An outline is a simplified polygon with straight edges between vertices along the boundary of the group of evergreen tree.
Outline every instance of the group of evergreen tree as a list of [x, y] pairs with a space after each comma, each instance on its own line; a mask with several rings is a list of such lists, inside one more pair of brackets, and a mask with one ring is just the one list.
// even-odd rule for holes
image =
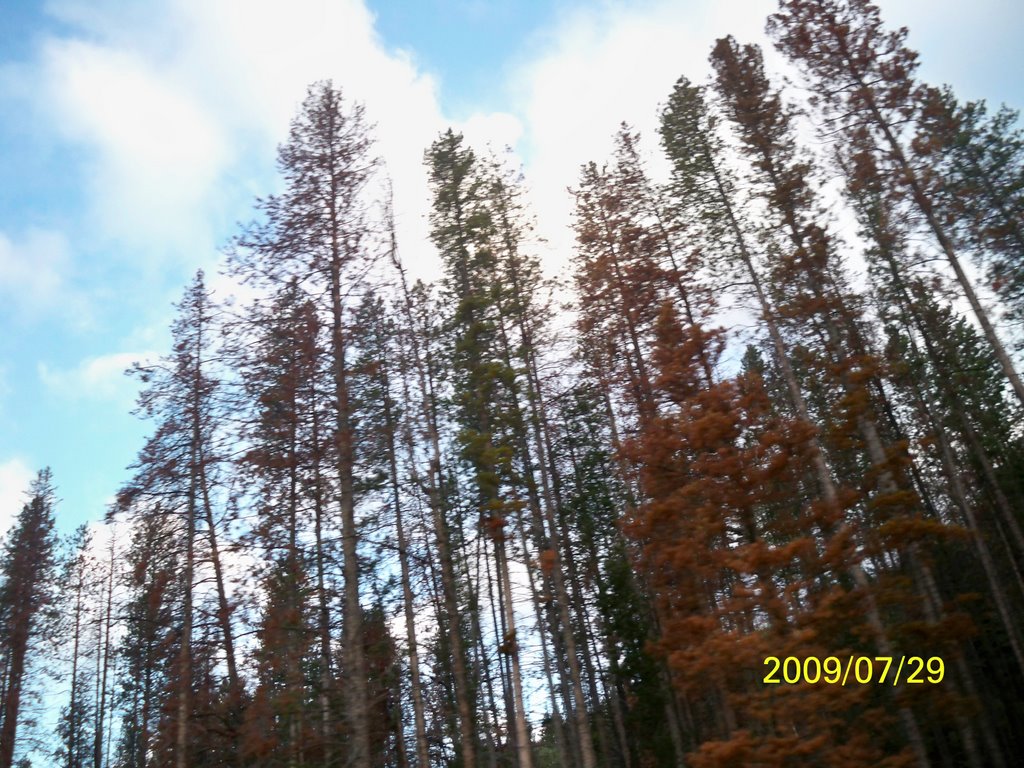
[[[663, 184], [649, 174], [639, 134], [623, 123], [610, 160], [583, 166], [575, 192], [572, 306], [560, 317], [556, 285], [542, 274], [522, 180], [506, 161], [447, 130], [424, 152], [432, 198], [430, 234], [444, 273], [432, 284], [406, 279], [385, 179], [362, 111], [328, 81], [312, 85], [277, 159], [284, 191], [256, 202], [257, 219], [230, 244], [226, 269], [258, 296], [245, 306], [217, 301], [198, 272], [178, 305], [170, 354], [134, 371], [142, 386], [138, 407], [153, 429], [107, 517], [109, 546], [81, 530], [62, 548], [54, 533], [55, 488], [44, 470], [4, 543], [0, 569], [0, 768], [42, 759], [69, 768], [373, 766], [487, 768], [702, 766], [1011, 766], [1024, 747], [1017, 723], [1024, 715], [1024, 386], [1017, 370], [1024, 306], [1024, 138], [1013, 111], [967, 102], [916, 79], [917, 56], [866, 0], [782, 0], [767, 29], [812, 96], [800, 104], [770, 80], [759, 48], [727, 37], [714, 43], [706, 85], [681, 77], [660, 110], [660, 145], [672, 173]], [[873, 681], [767, 683], [765, 659], [869, 659]], [[911, 657], [942, 660], [941, 682], [880, 681], [887, 665]], [[47, 738], [26, 694], [60, 703], [56, 730]]]

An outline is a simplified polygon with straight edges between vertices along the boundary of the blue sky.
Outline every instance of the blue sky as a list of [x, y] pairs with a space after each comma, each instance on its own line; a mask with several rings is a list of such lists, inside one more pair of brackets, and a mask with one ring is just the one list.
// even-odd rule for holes
[[[120, 374], [131, 362], [165, 352], [172, 304], [196, 267], [216, 275], [220, 248], [252, 214], [252, 199], [275, 189], [274, 154], [308, 82], [328, 76], [365, 104], [395, 186], [402, 249], [414, 272], [429, 276], [434, 260], [426, 241], [427, 186], [421, 163], [423, 149], [440, 130], [452, 123], [476, 143], [510, 144], [524, 163], [541, 232], [550, 240], [544, 264], [557, 270], [571, 243], [567, 194], [580, 162], [605, 158], [615, 126], [624, 118], [652, 136], [658, 105], [680, 73], [699, 80], [707, 73], [706, 55], [716, 37], [729, 32], [741, 39], [763, 41], [763, 19], [775, 6], [768, 0], [635, 0], [631, 2], [439, 0], [413, 2], [297, 0], [288, 4], [239, 0], [157, 0], [129, 3], [107, 0], [59, 0], [51, 3], [5, 2], [0, 25], [0, 528], [17, 512], [27, 482], [39, 466], [51, 465], [63, 502], [58, 513], [62, 530], [101, 516], [149, 428], [131, 415], [135, 385]], [[909, 27], [928, 81], [952, 83], [960, 96], [1024, 106], [1023, 5], [1013, 0], [882, 0], [885, 20]], [[227, 292], [228, 280], [214, 276], [214, 287]]]

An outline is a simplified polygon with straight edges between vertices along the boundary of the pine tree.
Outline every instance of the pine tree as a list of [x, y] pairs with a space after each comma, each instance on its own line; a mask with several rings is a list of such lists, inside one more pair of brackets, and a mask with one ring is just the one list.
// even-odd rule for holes
[[93, 759], [93, 745], [89, 730], [90, 720], [94, 719], [90, 704], [90, 680], [86, 665], [86, 657], [88, 653], [86, 628], [89, 621], [90, 605], [95, 594], [95, 585], [89, 582], [94, 578], [92, 562], [88, 552], [91, 541], [87, 527], [83, 525], [78, 528], [69, 543], [69, 553], [64, 562], [61, 581], [65, 586], [65, 622], [60, 631], [71, 639], [68, 701], [62, 709], [57, 731], [62, 746], [53, 755], [61, 764], [70, 768], [83, 768]]
[[[348, 105], [329, 81], [311, 86], [299, 114], [292, 124], [288, 141], [279, 148], [278, 166], [286, 184], [284, 193], [261, 200], [257, 208], [266, 218], [237, 239], [232, 255], [233, 269], [249, 282], [277, 287], [294, 279], [310, 295], [327, 330], [326, 355], [329, 365], [333, 405], [330, 423], [319, 425], [333, 436], [334, 473], [341, 526], [344, 584], [343, 698], [349, 745], [355, 766], [366, 768], [370, 765], [370, 729], [366, 663], [362, 642], [360, 593], [359, 534], [356, 517], [356, 419], [351, 364], [355, 343], [350, 294], [364, 284], [366, 267], [372, 260], [366, 193], [376, 165], [362, 105]], [[324, 758], [327, 763], [333, 759], [328, 751]]]
[[[814, 365], [819, 380], [833, 379], [839, 398], [831, 409], [838, 426], [830, 428], [829, 443], [839, 442], [864, 453], [868, 461], [864, 469], [847, 461], [864, 478], [857, 483], [871, 492], [861, 536], [870, 550], [896, 552], [917, 585], [918, 595], [901, 589], [880, 572], [878, 590], [885, 589], [886, 603], [895, 604], [901, 591], [912, 616], [917, 603], [923, 606], [922, 615], [931, 626], [930, 642], [954, 640], [958, 623], [946, 621], [925, 551], [933, 542], [958, 535], [954, 527], [945, 528], [934, 516], [928, 517], [911, 477], [918, 473], [904, 444], [886, 436], [880, 415], [888, 405], [881, 381], [886, 372], [878, 356], [872, 352], [869, 333], [860, 318], [864, 315], [863, 302], [848, 286], [836, 250], [836, 237], [819, 224], [810, 176], [811, 165], [798, 151], [789, 113], [766, 79], [760, 51], [754, 46], [739, 46], [730, 37], [719, 40], [711, 57], [717, 73], [717, 84], [747, 154], [751, 157], [770, 216], [776, 219], [787, 243], [774, 270], [780, 305], [787, 320], [804, 326], [806, 362], [823, 359]], [[958, 716], [964, 743], [974, 742], [969, 723], [961, 711]], [[822, 353], [815, 353], [815, 331], [821, 340]], [[926, 632], [919, 632], [918, 644], [929, 642]]]
[[[717, 132], [716, 117], [704, 99], [703, 91], [681, 77], [662, 115], [662, 137], [665, 148], [674, 165], [672, 188], [680, 201], [702, 221], [710, 258], [716, 256], [729, 276], [740, 275], [750, 288], [771, 343], [772, 350], [788, 396], [789, 406], [798, 420], [809, 426], [815, 424], [809, 397], [794, 365], [794, 349], [784, 338], [779, 307], [771, 300], [764, 276], [765, 266], [755, 256], [752, 222], [741, 214], [738, 179], [724, 160], [724, 141]], [[824, 541], [835, 537], [844, 542], [842, 567], [853, 584], [855, 597], [863, 602], [863, 614], [881, 656], [893, 655], [892, 631], [886, 626], [864, 561], [874, 554], [866, 550], [854, 553], [855, 526], [859, 526], [859, 491], [838, 481], [834, 457], [826, 453], [823, 435], [805, 432], [818, 493], [832, 522], [820, 531]], [[920, 766], [927, 764], [927, 754], [918, 721], [912, 709], [902, 702], [898, 709], [910, 748]]]
[[[320, 581], [324, 556], [323, 537], [319, 531], [321, 484], [318, 480], [328, 447], [316, 426], [328, 417], [320, 392], [325, 389], [321, 326], [314, 306], [294, 281], [283, 286], [264, 308], [255, 308], [243, 319], [258, 333], [253, 343], [239, 345], [243, 354], [234, 362], [241, 374], [247, 403], [256, 411], [243, 423], [244, 438], [249, 446], [239, 468], [252, 490], [257, 520], [245, 538], [248, 545], [261, 551], [263, 565], [259, 572], [262, 599], [257, 666], [256, 704], [248, 711], [243, 750], [266, 761], [273, 757], [290, 766], [319, 753], [328, 741], [333, 724], [325, 717], [323, 705], [329, 695], [329, 643], [315, 655], [319, 612], [314, 606], [326, 607], [326, 597]], [[308, 667], [322, 667], [311, 686]], [[321, 704], [319, 713], [312, 702], [314, 690]], [[248, 337], [238, 329], [242, 342]]]
[[532, 767], [531, 742], [527, 727], [520, 663], [520, 650], [510, 576], [508, 535], [505, 531], [525, 506], [515, 486], [510, 418], [515, 418], [509, 390], [514, 374], [501, 352], [501, 316], [497, 305], [499, 288], [492, 283], [498, 263], [493, 240], [495, 222], [487, 204], [486, 178], [481, 174], [473, 151], [462, 146], [462, 137], [449, 130], [433, 143], [427, 154], [434, 194], [432, 237], [446, 264], [446, 286], [452, 306], [449, 324], [452, 340], [453, 387], [460, 453], [470, 474], [471, 504], [479, 516], [480, 542], [493, 550], [497, 598], [496, 606], [502, 638], [498, 649], [509, 664], [504, 677], [511, 693], [508, 709], [515, 754], [519, 768]]
[[[409, 405], [408, 379], [410, 366], [401, 343], [398, 325], [388, 314], [386, 306], [380, 298], [369, 294], [363, 305], [364, 346], [368, 376], [375, 382], [368, 394], [377, 417], [374, 432], [369, 437], [379, 442], [379, 452], [385, 465], [387, 508], [394, 521], [395, 544], [398, 556], [408, 663], [409, 686], [414, 723], [416, 761], [419, 766], [429, 766], [429, 758], [417, 622], [417, 601], [414, 591], [414, 537], [410, 531], [415, 520], [411, 515], [417, 497], [403, 491], [407, 471], [417, 472], [408, 465], [415, 462], [415, 445], [406, 409]], [[404, 754], [404, 735], [401, 729], [401, 708], [390, 701], [393, 691], [383, 692], [387, 712], [398, 714], [396, 740], [399, 753]], [[377, 658], [374, 663], [389, 677], [397, 666], [397, 661]], [[392, 258], [398, 263], [397, 246], [392, 240]], [[382, 642], [380, 650], [389, 650], [388, 642]], [[408, 452], [403, 459], [403, 443]]]
[[[227, 676], [227, 697], [205, 716], [223, 720], [228, 740], [236, 739], [242, 692], [234, 644], [234, 635], [215, 503], [221, 460], [218, 449], [221, 409], [217, 394], [218, 382], [213, 375], [213, 309], [201, 270], [187, 289], [172, 327], [173, 354], [157, 365], [136, 367], [136, 371], [146, 386], [139, 397], [141, 412], [158, 423], [135, 465], [135, 476], [119, 495], [120, 508], [136, 520], [151, 515], [167, 515], [172, 541], [181, 559], [180, 584], [175, 592], [180, 601], [172, 609], [180, 624], [177, 633], [177, 666], [173, 676], [176, 688], [171, 697], [175, 707], [173, 749], [174, 763], [181, 768], [200, 750], [208, 747], [190, 731], [198, 713], [196, 656], [208, 650], [195, 645], [194, 628], [209, 614], [218, 630], [218, 652], [223, 654]], [[211, 571], [214, 593], [208, 606], [197, 586], [204, 578], [205, 567]]]
[[780, 12], [769, 18], [769, 29], [782, 53], [804, 68], [816, 97], [833, 124], [830, 128], [845, 135], [847, 153], [863, 155], [857, 163], [878, 162], [897, 191], [920, 217], [949, 264], [1016, 396], [1024, 404], [1024, 385], [962, 265], [960, 250], [937, 205], [941, 177], [931, 165], [915, 163], [906, 126], [920, 119], [920, 106], [928, 92], [913, 79], [918, 55], [905, 46], [906, 28], [893, 32], [884, 28], [878, 8], [867, 0], [781, 0]]
[[55, 560], [54, 508], [56, 501], [50, 470], [45, 468], [38, 473], [30, 488], [30, 499], [24, 506], [7, 535], [0, 564], [0, 666], [3, 672], [0, 706], [0, 768], [11, 768], [16, 750], [20, 711], [26, 682], [25, 677], [30, 650], [43, 625], [44, 611], [52, 604]]
[[116, 755], [117, 763], [134, 768], [145, 768], [153, 764], [150, 755], [161, 754], [165, 757], [173, 754], [169, 731], [170, 724], [164, 714], [173, 703], [170, 698], [175, 686], [177, 606], [182, 602], [180, 539], [172, 516], [163, 514], [160, 504], [155, 504], [146, 515], [139, 517], [132, 526], [131, 541], [125, 558], [129, 567], [124, 575], [128, 594], [124, 610], [124, 636], [118, 646], [121, 673], [117, 701], [122, 712], [120, 734]]
[[653, 633], [649, 597], [634, 574], [633, 541], [625, 539], [619, 525], [620, 516], [634, 505], [618, 477], [622, 454], [612, 448], [607, 417], [600, 405], [602, 396], [592, 388], [578, 382], [563, 398], [559, 408], [562, 424], [554, 451], [567, 459], [569, 468], [563, 484], [563, 515], [577, 542], [575, 585], [582, 581], [591, 588], [580, 601], [591, 608], [584, 615], [592, 621], [589, 640], [595, 665], [593, 685], [602, 691], [591, 698], [601, 702], [614, 731], [605, 747], [604, 759], [612, 765], [630, 766], [652, 761], [658, 764], [671, 764], [673, 755], [672, 724], [666, 719], [671, 692], [665, 690], [657, 661], [648, 652], [647, 644]]
[[[437, 557], [436, 566], [431, 560], [431, 568], [437, 572], [434, 581], [440, 580], [440, 595], [435, 595], [437, 665], [441, 672], [447, 703], [440, 715], [454, 744], [458, 743], [463, 766], [475, 766], [476, 760], [475, 708], [467, 639], [459, 603], [462, 582], [456, 570], [455, 544], [449, 511], [451, 479], [446, 471], [442, 445], [439, 387], [440, 374], [438, 313], [428, 287], [419, 281], [410, 289], [393, 237], [389, 256], [399, 279], [400, 327], [409, 368], [403, 376], [403, 400], [408, 404], [409, 418], [402, 435], [411, 481], [425, 494]], [[423, 471], [416, 459], [418, 433], [425, 439], [426, 467]], [[429, 547], [425, 553], [429, 559]]]
[[1019, 126], [1019, 113], [1005, 106], [990, 116], [985, 101], [976, 101], [959, 104], [949, 86], [941, 89], [924, 89], [922, 100], [920, 125], [912, 145], [915, 154], [934, 166], [937, 179], [937, 205], [952, 228], [958, 244], [971, 250], [975, 259], [985, 267], [991, 288], [1006, 304], [1010, 318], [1020, 324], [1024, 319], [1024, 213], [1024, 132]]

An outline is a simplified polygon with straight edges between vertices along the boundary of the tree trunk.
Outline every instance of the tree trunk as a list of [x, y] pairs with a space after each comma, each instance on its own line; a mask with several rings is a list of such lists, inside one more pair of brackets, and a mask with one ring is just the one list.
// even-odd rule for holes
[[444, 516], [442, 462], [439, 436], [437, 426], [431, 372], [433, 368], [429, 350], [421, 350], [411, 295], [407, 284], [404, 267], [399, 260], [396, 249], [391, 250], [392, 263], [399, 274], [406, 320], [419, 392], [421, 422], [426, 431], [430, 450], [430, 464], [427, 474], [427, 490], [440, 568], [444, 607], [448, 618], [449, 633], [452, 649], [451, 660], [458, 720], [458, 739], [465, 768], [476, 768], [477, 763], [474, 736], [474, 725], [467, 668], [467, 658], [460, 630], [456, 580], [447, 525]]
[[110, 547], [109, 566], [106, 589], [106, 602], [104, 619], [102, 627], [104, 635], [102, 639], [103, 650], [100, 668], [97, 672], [100, 689], [99, 705], [96, 715], [95, 739], [93, 747], [93, 760], [94, 768], [102, 768], [105, 762], [104, 757], [104, 737], [107, 696], [107, 682], [110, 665], [111, 631], [113, 624], [113, 592], [115, 568], [115, 551], [113, 538], [111, 538]]

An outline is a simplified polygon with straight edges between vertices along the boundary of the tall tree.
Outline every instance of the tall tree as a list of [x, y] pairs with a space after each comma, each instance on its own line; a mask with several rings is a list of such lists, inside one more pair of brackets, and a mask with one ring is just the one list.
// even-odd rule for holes
[[531, 742], [527, 726], [520, 663], [520, 650], [510, 574], [508, 536], [505, 531], [524, 506], [513, 483], [513, 451], [508, 433], [511, 414], [508, 385], [514, 375], [502, 355], [494, 271], [498, 267], [493, 240], [494, 229], [493, 212], [488, 207], [486, 184], [473, 151], [463, 146], [462, 137], [449, 130], [434, 142], [427, 154], [434, 194], [432, 237], [443, 257], [446, 270], [446, 286], [452, 305], [449, 323], [453, 346], [453, 385], [460, 452], [470, 473], [473, 506], [478, 514], [480, 531], [493, 552], [498, 592], [497, 607], [504, 636], [498, 649], [508, 659], [507, 677], [511, 692], [510, 722], [518, 765], [522, 768], [532, 767]]
[[[246, 399], [253, 411], [243, 422], [243, 435], [249, 446], [239, 468], [251, 490], [257, 520], [243, 540], [262, 554], [260, 572], [261, 615], [258, 633], [256, 697], [258, 704], [248, 711], [243, 751], [266, 761], [277, 760], [284, 765], [296, 765], [321, 753], [332, 736], [332, 724], [323, 706], [330, 694], [330, 645], [317, 630], [328, 602], [319, 576], [323, 576], [324, 541], [316, 522], [322, 517], [318, 502], [323, 491], [319, 478], [329, 448], [316, 426], [327, 417], [322, 392], [325, 386], [322, 328], [314, 305], [294, 280], [282, 286], [266, 305], [252, 308], [236, 332], [236, 353]], [[307, 669], [318, 667], [320, 673], [311, 682]], [[325, 646], [313, 654], [317, 639]], [[255, 325], [255, 339], [246, 333]]]
[[1018, 323], [1024, 322], [1024, 169], [1024, 132], [1019, 125], [1019, 112], [1003, 106], [991, 116], [984, 101], [958, 102], [950, 88], [926, 89], [923, 94], [920, 125], [912, 145], [915, 154], [934, 166], [937, 179], [937, 205], [951, 225], [958, 244], [971, 250], [976, 260], [985, 267], [991, 288], [1006, 304], [1011, 319]]
[[180, 537], [173, 515], [163, 514], [160, 504], [154, 504], [147, 514], [133, 520], [130, 544], [124, 556], [129, 567], [124, 575], [128, 594], [124, 608], [124, 635], [119, 644], [121, 677], [117, 699], [122, 712], [119, 742], [116, 753], [118, 762], [131, 768], [147, 768], [152, 765], [151, 755], [163, 754], [165, 766], [173, 752], [167, 708], [172, 707], [177, 665], [176, 640], [182, 594]]
[[[219, 635], [217, 654], [223, 654], [227, 675], [227, 699], [218, 703], [219, 713], [203, 713], [222, 720], [229, 740], [237, 739], [237, 724], [242, 695], [228, 595], [228, 584], [222, 556], [216, 494], [223, 459], [219, 453], [222, 407], [218, 397], [219, 381], [213, 376], [214, 357], [213, 306], [200, 270], [186, 291], [172, 327], [173, 353], [159, 363], [135, 368], [145, 386], [139, 397], [141, 411], [158, 424], [135, 464], [136, 474], [119, 495], [120, 506], [136, 520], [154, 514], [168, 515], [174, 538], [172, 543], [181, 557], [179, 604], [173, 607], [179, 623], [173, 703], [175, 708], [173, 750], [175, 764], [180, 768], [190, 763], [190, 755], [202, 746], [190, 728], [196, 716], [194, 656], [201, 651], [194, 643], [194, 631], [204, 615], [211, 615]], [[198, 586], [205, 578], [209, 568], [215, 592], [207, 602]]]
[[61, 582], [65, 585], [65, 622], [60, 631], [71, 638], [68, 702], [62, 710], [57, 730], [62, 745], [55, 755], [66, 768], [83, 768], [92, 757], [93, 746], [90, 742], [88, 727], [93, 714], [89, 705], [89, 677], [86, 665], [87, 647], [87, 628], [90, 617], [90, 605], [96, 598], [94, 567], [88, 552], [91, 540], [87, 527], [83, 525], [78, 528], [69, 543], [70, 551], [64, 562]]
[[[667, 304], [659, 321], [657, 345], [654, 350], [655, 390], [663, 407], [631, 444], [628, 450], [641, 465], [647, 497], [630, 524], [630, 532], [643, 543], [643, 559], [662, 610], [660, 645], [691, 703], [698, 746], [689, 762], [695, 766], [779, 764], [787, 757], [800, 756], [832, 765], [898, 764], [906, 755], [885, 755], [885, 745], [865, 738], [865, 732], [890, 726], [885, 703], [848, 691], [827, 694], [815, 687], [775, 689], [752, 682], [746, 672], [769, 656], [828, 655], [857, 621], [843, 586], [826, 575], [842, 568], [850, 556], [849, 538], [840, 531], [820, 545], [820, 531], [835, 531], [835, 510], [822, 503], [802, 505], [812, 448], [807, 438], [810, 425], [774, 413], [756, 371], [709, 384], [702, 380], [702, 360], [716, 360], [724, 346], [719, 333], [684, 330]], [[836, 620], [846, 623], [839, 633], [834, 630]]]
[[367, 189], [378, 161], [371, 155], [371, 142], [361, 105], [346, 104], [341, 92], [328, 81], [311, 85], [299, 114], [292, 122], [288, 140], [279, 148], [278, 167], [286, 185], [283, 193], [261, 200], [256, 207], [266, 217], [238, 239], [232, 255], [233, 268], [251, 282], [274, 286], [294, 279], [311, 295], [329, 330], [326, 344], [331, 373], [332, 421], [338, 511], [340, 519], [345, 589], [343, 604], [344, 631], [343, 658], [345, 711], [352, 763], [361, 768], [370, 766], [370, 718], [360, 599], [359, 532], [356, 519], [356, 442], [352, 379], [352, 361], [355, 342], [350, 297], [365, 281], [365, 270], [372, 258]]
[[[717, 85], [747, 155], [752, 159], [758, 188], [768, 207], [768, 218], [777, 222], [784, 245], [772, 271], [780, 308], [788, 322], [803, 326], [804, 363], [815, 368], [819, 382], [832, 380], [840, 398], [833, 400], [829, 443], [845, 442], [845, 452], [863, 453], [868, 461], [848, 460], [846, 471], [855, 470], [857, 483], [871, 494], [860, 536], [870, 550], [898, 552], [921, 592], [905, 594], [907, 604], [923, 604], [934, 638], [953, 639], [952, 623], [942, 624], [942, 607], [930, 566], [924, 561], [922, 547], [956, 532], [951, 528], [944, 531], [938, 519], [926, 519], [921, 497], [911, 483], [912, 460], [903, 443], [889, 439], [881, 427], [880, 415], [887, 406], [882, 381], [885, 366], [871, 348], [869, 332], [862, 320], [865, 303], [849, 288], [837, 250], [837, 237], [819, 223], [822, 218], [811, 181], [812, 164], [797, 146], [790, 112], [768, 82], [760, 50], [755, 45], [740, 46], [730, 37], [717, 42], [711, 58], [717, 72]], [[974, 741], [966, 718], [960, 715], [960, 729], [967, 743]], [[888, 584], [886, 602], [895, 602], [896, 585]]]
[[[410, 403], [409, 419], [402, 434], [411, 480], [425, 493], [437, 556], [441, 593], [436, 609], [439, 628], [438, 647], [448, 650], [440, 654], [439, 664], [449, 680], [452, 703], [445, 714], [453, 742], [457, 742], [463, 766], [475, 766], [477, 738], [469, 655], [459, 602], [460, 580], [456, 570], [452, 522], [449, 518], [450, 497], [448, 491], [450, 480], [446, 470], [442, 448], [439, 384], [439, 331], [434, 304], [427, 286], [419, 282], [411, 288], [393, 240], [390, 257], [399, 279], [402, 334], [405, 338], [409, 366], [408, 377], [403, 377], [403, 387], [408, 386], [413, 392], [404, 392], [404, 400]], [[415, 433], [423, 433], [426, 443], [427, 465], [425, 473], [420, 470], [415, 459], [417, 444]]]
[[50, 469], [39, 471], [30, 488], [30, 499], [23, 507], [7, 536], [0, 566], [0, 656], [3, 673], [0, 707], [0, 768], [11, 768], [14, 759], [29, 650], [43, 623], [43, 611], [52, 603], [55, 557], [54, 508], [56, 501]]
[[781, 0], [780, 11], [769, 18], [769, 28], [781, 52], [804, 68], [820, 105], [826, 110], [834, 131], [843, 133], [849, 153], [863, 153], [879, 164], [919, 216], [949, 264], [1016, 396], [1024, 404], [1024, 385], [993, 324], [961, 262], [962, 254], [937, 205], [942, 178], [931, 165], [916, 163], [909, 144], [914, 135], [907, 126], [917, 121], [926, 89], [922, 89], [913, 76], [918, 65], [917, 54], [905, 45], [906, 28], [891, 32], [884, 27], [878, 8], [868, 0]]
[[[717, 256], [728, 275], [737, 276], [748, 285], [768, 334], [774, 356], [794, 415], [808, 426], [815, 424], [807, 393], [794, 365], [794, 349], [784, 337], [779, 308], [772, 300], [764, 276], [765, 268], [755, 249], [751, 221], [741, 213], [738, 179], [724, 159], [724, 142], [717, 128], [715, 115], [705, 100], [703, 89], [695, 87], [685, 78], [680, 78], [662, 114], [661, 132], [666, 151], [673, 164], [673, 189], [681, 200], [704, 224], [705, 236], [710, 244], [721, 240], [721, 246], [709, 245], [709, 257]], [[861, 494], [854, 488], [839, 482], [832, 457], [826, 452], [822, 436], [816, 430], [805, 434], [820, 499], [831, 511], [831, 524], [820, 530], [824, 540], [836, 536], [848, 543], [843, 567], [854, 585], [857, 598], [863, 601], [864, 615], [881, 656], [893, 656], [893, 645], [864, 563], [870, 553], [849, 549], [859, 516], [856, 509]], [[928, 765], [928, 759], [918, 720], [909, 705], [901, 704], [899, 711], [909, 745], [919, 765]], [[846, 481], [861, 479], [845, 476]]]
[[[369, 377], [376, 383], [369, 393], [378, 415], [374, 437], [379, 443], [386, 468], [388, 501], [387, 505], [394, 521], [395, 544], [398, 550], [403, 615], [406, 632], [406, 648], [409, 664], [409, 684], [414, 719], [415, 751], [418, 766], [428, 766], [429, 762], [417, 622], [417, 602], [414, 594], [413, 569], [413, 538], [410, 534], [410, 507], [416, 498], [403, 493], [403, 471], [409, 471], [400, 449], [407, 434], [410, 452], [414, 452], [413, 440], [409, 425], [410, 414], [404, 411], [410, 404], [408, 390], [409, 363], [402, 348], [397, 325], [387, 314], [384, 302], [371, 294], [364, 302], [365, 352]], [[392, 258], [398, 263], [397, 246], [392, 239]], [[405, 747], [400, 727], [397, 736], [399, 745]], [[391, 671], [379, 658], [375, 663]], [[415, 462], [415, 455], [406, 456], [410, 463]], [[387, 637], [380, 643], [387, 649]]]

